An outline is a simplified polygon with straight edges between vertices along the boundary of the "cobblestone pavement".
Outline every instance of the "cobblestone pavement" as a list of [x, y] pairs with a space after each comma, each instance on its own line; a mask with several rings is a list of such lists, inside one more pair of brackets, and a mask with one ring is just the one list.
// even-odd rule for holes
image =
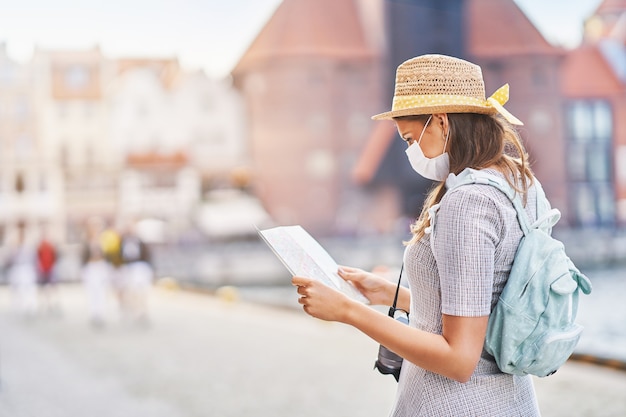
[[[336, 417], [387, 416], [397, 384], [391, 377], [378, 374], [371, 369], [378, 349], [376, 344], [355, 330], [340, 324], [317, 321], [297, 310], [221, 300], [211, 296], [186, 292], [155, 289], [150, 298], [151, 320], [149, 326], [139, 326], [112, 315], [103, 330], [90, 327], [86, 315], [87, 308], [80, 286], [60, 287], [61, 314], [22, 319], [9, 311], [9, 295], [5, 287], [0, 287], [0, 417], [229, 417], [268, 417], [295, 416]], [[570, 361], [556, 375], [535, 381], [543, 416], [626, 416], [626, 373]]]

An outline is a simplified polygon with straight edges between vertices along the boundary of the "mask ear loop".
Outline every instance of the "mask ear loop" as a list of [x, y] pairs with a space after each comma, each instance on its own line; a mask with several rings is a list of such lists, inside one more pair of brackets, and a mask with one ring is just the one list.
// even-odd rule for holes
[[426, 123], [425, 124], [421, 133], [418, 141], [417, 143], [418, 147], [423, 137], [424, 131], [425, 133], [426, 128], [431, 120], [432, 119], [432, 115], [430, 115]]
[[442, 154], [446, 152], [447, 143], [449, 138], [450, 132], [450, 128], [448, 128], [448, 131], [445, 138], [444, 146]]

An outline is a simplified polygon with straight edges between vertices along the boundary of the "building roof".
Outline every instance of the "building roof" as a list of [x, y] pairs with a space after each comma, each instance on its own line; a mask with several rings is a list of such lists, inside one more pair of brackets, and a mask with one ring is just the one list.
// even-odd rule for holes
[[612, 27], [609, 33], [609, 37], [616, 40], [620, 42], [626, 46], [626, 8], [623, 12]]
[[467, 45], [469, 56], [478, 57], [496, 57], [500, 58], [508, 56], [533, 54], [540, 55], [560, 54], [562, 51], [548, 43], [542, 35], [528, 18], [516, 4], [513, 0], [467, 0], [466, 25], [468, 32], [468, 41]]
[[117, 74], [120, 75], [135, 69], [146, 69], [153, 71], [162, 84], [164, 88], [171, 89], [174, 85], [181, 72], [177, 58], [123, 58], [117, 60]]
[[626, 11], [626, 0], [603, 0], [598, 6], [594, 14], [595, 15], [616, 13], [620, 13]]
[[243, 71], [251, 66], [283, 57], [329, 57], [347, 59], [371, 56], [375, 53], [368, 43], [363, 31], [358, 8], [354, 0], [283, 0], [273, 15], [243, 55], [233, 71], [234, 74]]
[[626, 91], [625, 86], [619, 79], [608, 62], [605, 59], [599, 48], [594, 45], [584, 45], [568, 53], [565, 58], [561, 70], [561, 89], [564, 96], [568, 98], [579, 98], [602, 97], [613, 96], [617, 94], [622, 94]]
[[594, 43], [602, 39], [608, 38], [613, 39], [626, 45], [626, 0], [606, 0], [599, 4], [594, 13], [585, 21], [584, 34], [584, 39], [586, 43]]

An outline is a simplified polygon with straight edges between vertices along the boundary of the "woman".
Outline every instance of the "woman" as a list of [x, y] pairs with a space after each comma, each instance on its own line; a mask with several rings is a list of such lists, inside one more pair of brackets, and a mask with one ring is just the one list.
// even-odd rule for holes
[[[467, 168], [483, 170], [506, 179], [524, 198], [529, 216], [536, 219], [534, 179], [518, 134], [511, 125], [522, 123], [501, 106], [508, 100], [508, 85], [486, 100], [481, 68], [466, 61], [442, 55], [425, 55], [408, 60], [398, 67], [392, 110], [372, 118], [394, 120], [401, 138], [408, 144], [407, 155], [412, 167], [422, 176], [440, 182], [431, 192], [416, 223], [412, 227], [413, 238], [407, 244], [404, 257], [404, 270], [410, 287], [401, 289], [397, 307], [410, 312], [410, 326], [405, 325], [318, 282], [305, 277], [294, 277], [292, 282], [297, 288], [305, 312], [319, 319], [337, 321], [352, 325], [404, 358], [393, 416], [535, 416], [539, 413], [531, 378], [502, 373], [491, 356], [482, 350], [489, 316], [507, 280], [522, 233], [513, 207], [508, 197], [492, 186], [478, 184], [462, 186], [446, 194], [446, 181], [449, 185]], [[341, 267], [338, 273], [342, 278], [351, 282], [375, 305], [391, 305], [396, 284], [357, 268]], [[436, 217], [436, 233], [430, 233]]]

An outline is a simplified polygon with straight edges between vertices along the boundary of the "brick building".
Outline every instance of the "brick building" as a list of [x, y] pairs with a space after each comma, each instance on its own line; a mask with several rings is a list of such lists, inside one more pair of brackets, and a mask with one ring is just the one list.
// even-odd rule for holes
[[573, 225], [579, 227], [612, 227], [626, 225], [626, 0], [604, 0], [586, 21], [583, 44], [567, 54], [561, 70], [561, 85], [564, 102], [564, 116], [567, 128], [564, 133], [565, 143], [564, 157], [567, 161], [568, 176], [565, 186], [571, 213], [570, 220]]
[[353, 210], [361, 206], [358, 190], [351, 181], [350, 172], [371, 126], [370, 116], [376, 110], [380, 95], [378, 91], [380, 59], [363, 23], [366, 10], [353, 0], [286, 0], [281, 4], [238, 63], [232, 73], [235, 84], [244, 94], [248, 110], [250, 149], [254, 172], [256, 192], [274, 219], [280, 224], [299, 223], [312, 230], [323, 233], [355, 228]]
[[[511, 98], [506, 108], [526, 123], [520, 130], [530, 153], [533, 168], [554, 205], [564, 213], [560, 225], [601, 227], [624, 223], [626, 201], [624, 149], [624, 86], [624, 0], [604, 0], [587, 24], [587, 44], [572, 52], [550, 45], [513, 0], [348, 0], [326, 1], [284, 0], [233, 71], [236, 86], [243, 91], [248, 105], [249, 133], [259, 196], [279, 224], [300, 223], [322, 234], [343, 231], [358, 233], [368, 228], [377, 232], [392, 232], [399, 219], [415, 217], [431, 183], [416, 176], [410, 169], [392, 123], [369, 123], [367, 116], [387, 109], [392, 101], [394, 68], [408, 58], [425, 53], [443, 53], [471, 60], [482, 67], [488, 96], [505, 83], [511, 84]], [[581, 139], [578, 134], [579, 129], [605, 129]], [[601, 141], [601, 152], [589, 144]]]

